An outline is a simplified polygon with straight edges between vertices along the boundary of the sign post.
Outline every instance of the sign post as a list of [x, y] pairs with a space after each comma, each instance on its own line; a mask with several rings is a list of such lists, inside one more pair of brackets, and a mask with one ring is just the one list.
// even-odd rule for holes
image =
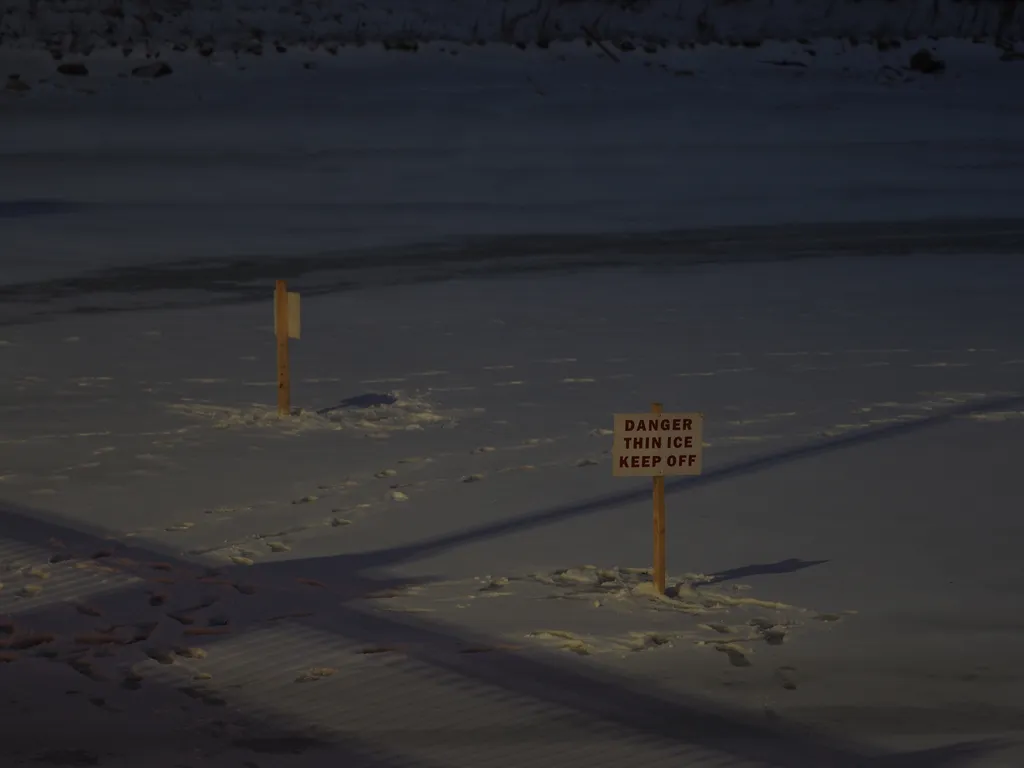
[[300, 301], [298, 293], [288, 293], [285, 280], [277, 280], [275, 285], [274, 306], [274, 328], [276, 337], [277, 359], [277, 372], [278, 414], [282, 416], [290, 415], [291, 411], [289, 349], [288, 338], [300, 339]]
[[666, 560], [665, 537], [666, 528], [665, 475], [700, 475], [702, 467], [702, 450], [703, 414], [697, 413], [665, 414], [660, 403], [652, 403], [651, 412], [636, 414], [614, 414], [613, 476], [649, 476], [653, 477], [653, 576], [655, 587], [659, 594], [664, 594], [666, 589]]
[[[665, 538], [666, 531], [665, 508], [665, 481], [664, 474], [653, 476], [653, 577], [658, 594], [664, 594], [666, 587], [666, 561]], [[663, 411], [662, 403], [652, 403], [652, 414], [661, 415]]]

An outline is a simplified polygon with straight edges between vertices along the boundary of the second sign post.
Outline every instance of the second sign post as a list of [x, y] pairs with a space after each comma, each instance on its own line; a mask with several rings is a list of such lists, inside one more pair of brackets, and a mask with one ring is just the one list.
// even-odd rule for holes
[[654, 560], [653, 577], [658, 594], [664, 594], [666, 589], [665, 516], [665, 475], [700, 475], [702, 467], [702, 449], [703, 415], [699, 413], [665, 414], [661, 403], [653, 403], [650, 413], [614, 414], [613, 475], [630, 477], [641, 476], [653, 476], [653, 518]]

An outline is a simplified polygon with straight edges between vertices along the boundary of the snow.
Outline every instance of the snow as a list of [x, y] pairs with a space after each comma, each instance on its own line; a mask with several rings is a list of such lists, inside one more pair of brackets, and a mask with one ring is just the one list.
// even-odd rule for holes
[[838, 0], [828, 3], [797, 0], [626, 0], [622, 3], [599, 0], [400, 0], [369, 4], [355, 0], [297, 1], [285, 6], [260, 0], [237, 0], [229, 4], [187, 0], [168, 2], [101, 2], [97, 0], [46, 3], [35, 0], [9, 0], [0, 19], [0, 35], [7, 46], [44, 47], [59, 54], [88, 52], [99, 48], [156, 49], [167, 46], [273, 54], [279, 47], [300, 46], [314, 48], [382, 42], [406, 51], [418, 42], [440, 40], [474, 43], [502, 42], [543, 46], [590, 37], [622, 44], [665, 46], [692, 43], [725, 42], [751, 44], [768, 40], [833, 37], [872, 41], [930, 37], [1020, 39], [1024, 17], [1017, 4], [994, 0], [914, 0], [895, 4], [886, 0]]
[[[900, 81], [884, 85], [886, 67], [905, 67], [909, 51], [844, 50], [840, 44], [824, 42], [805, 48], [780, 44], [759, 49], [708, 48], [634, 57], [617, 65], [576, 44], [548, 52], [469, 48], [454, 58], [437, 46], [409, 58], [379, 50], [265, 59], [168, 55], [176, 74], [155, 82], [120, 77], [139, 62], [94, 52], [89, 78], [54, 76], [48, 56], [0, 50], [0, 70], [16, 71], [35, 84], [28, 94], [0, 93], [11, 116], [0, 128], [5, 173], [0, 182], [5, 243], [23, 256], [0, 279], [19, 283], [91, 270], [81, 277], [103, 303], [111, 292], [145, 289], [144, 301], [181, 300], [181, 284], [250, 294], [255, 281], [343, 267], [360, 284], [430, 273], [419, 253], [457, 272], [581, 259], [632, 260], [639, 251], [651, 258], [754, 258], [769, 238], [785, 253], [857, 248], [850, 229], [735, 231], [737, 225], [856, 223], [857, 239], [914, 240], [907, 248], [962, 248], [982, 231], [990, 249], [998, 230], [1013, 247], [1019, 228], [1022, 117], [1015, 97], [1020, 64], [1000, 61], [992, 47], [954, 42], [935, 46], [951, 70], [938, 77], [897, 72]], [[51, 283], [18, 291], [33, 298], [76, 292], [75, 284]], [[939, 231], [906, 221], [956, 218]], [[791, 59], [813, 65], [804, 70], [765, 63]], [[139, 268], [104, 277], [100, 266]], [[155, 264], [174, 265], [155, 274], [141, 268]], [[57, 216], [61, 227], [40, 227]]]
[[[258, 58], [166, 52], [174, 75], [154, 81], [120, 76], [144, 60], [91, 53], [88, 78], [55, 78], [48, 54], [7, 46], [0, 53], [33, 87], [2, 95], [0, 229], [5, 254], [0, 290], [0, 671], [9, 764], [204, 766], [589, 766], [646, 762], [691, 766], [1016, 765], [1021, 762], [1020, 600], [1019, 448], [1023, 434], [1022, 114], [1013, 97], [1019, 70], [990, 46], [951, 41], [928, 43], [949, 66], [943, 75], [891, 74], [919, 44], [885, 52], [821, 41], [630, 55], [616, 63], [577, 43], [540, 51], [422, 45], [416, 55], [367, 49]], [[667, 481], [669, 595], [650, 589], [650, 482], [610, 475], [611, 414], [645, 408], [705, 413], [705, 474]], [[276, 277], [303, 295], [302, 339], [291, 343], [295, 416], [276, 417], [272, 292]], [[764, 64], [800, 56], [806, 68]]]

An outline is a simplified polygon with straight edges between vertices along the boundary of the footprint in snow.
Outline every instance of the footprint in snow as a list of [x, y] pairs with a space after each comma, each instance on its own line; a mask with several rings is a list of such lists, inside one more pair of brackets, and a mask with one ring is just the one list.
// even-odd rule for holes
[[305, 683], [306, 682], [313, 682], [327, 678], [335, 674], [336, 670], [332, 668], [322, 667], [317, 668], [313, 668], [303, 673], [296, 678], [295, 682]]
[[717, 651], [724, 653], [728, 656], [729, 661], [732, 666], [741, 667], [750, 667], [752, 665], [744, 649], [732, 644], [720, 644], [715, 647]]
[[489, 645], [485, 646], [471, 646], [460, 649], [458, 653], [464, 655], [468, 655], [488, 653], [507, 652], [513, 652], [521, 650], [521, 646], [511, 645]]
[[824, 623], [834, 623], [840, 621], [844, 618], [844, 615], [840, 613], [820, 613], [811, 617], [815, 620]]
[[701, 624], [697, 627], [713, 631], [720, 634], [734, 634], [735, 632], [734, 628], [724, 624], [716, 623], [710, 623], [706, 624]]
[[580, 655], [591, 655], [594, 648], [583, 639], [570, 632], [558, 630], [541, 630], [528, 633], [528, 637], [533, 638], [554, 646], [560, 649]]
[[796, 668], [789, 666], [781, 666], [776, 671], [776, 678], [781, 685], [786, 690], [797, 690], [797, 682], [795, 676]]

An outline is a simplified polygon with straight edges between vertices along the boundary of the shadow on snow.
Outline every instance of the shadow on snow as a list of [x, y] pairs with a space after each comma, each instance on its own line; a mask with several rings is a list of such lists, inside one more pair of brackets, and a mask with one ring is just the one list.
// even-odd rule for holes
[[[644, 683], [642, 691], [628, 678], [570, 658], [553, 659], [514, 652], [479, 654], [459, 653], [467, 648], [493, 646], [494, 639], [438, 621], [376, 614], [358, 604], [362, 598], [411, 582], [366, 574], [482, 539], [496, 537], [648, 498], [646, 488], [546, 510], [518, 519], [479, 527], [412, 546], [357, 554], [219, 569], [223, 577], [250, 584], [271, 586], [288, 602], [302, 602], [295, 578], [320, 579], [339, 600], [332, 610], [294, 618], [295, 626], [366, 645], [398, 644], [408, 658], [461, 682], [457, 687], [472, 699], [475, 685], [492, 702], [495, 688], [511, 700], [528, 698], [541, 706], [574, 713], [591, 723], [614, 727], [680, 750], [707, 749], [772, 766], [948, 768], [1004, 746], [992, 741], [957, 745], [918, 753], [893, 755], [777, 721], [770, 721]], [[343, 723], [310, 741], [309, 728], [285, 730], [251, 716], [251, 726], [262, 734], [234, 746], [265, 752], [330, 744], [329, 761], [376, 768], [437, 768], [441, 766], [400, 756], [404, 741], [417, 746], [424, 736], [403, 722], [383, 723], [375, 735], [386, 735], [386, 745], [346, 732]], [[142, 547], [115, 542], [109, 533], [66, 524], [58, 515], [0, 502], [0, 523], [8, 540], [53, 551], [56, 542], [88, 559], [103, 550], [144, 563], [160, 561], [181, 572], [203, 573], [203, 564], [184, 561], [158, 545]], [[952, 408], [914, 422], [885, 426], [741, 461], [709, 470], [705, 475], [668, 482], [667, 492], [679, 493], [702, 484], [714, 483], [831, 451], [841, 450], [931, 427], [968, 414], [1021, 406], [1024, 396]], [[490, 729], [432, 733], [431, 743], [452, 746], [470, 740], [478, 748], [530, 741], [545, 742], [558, 736], [541, 725], [525, 733], [511, 725], [508, 735]], [[794, 560], [752, 565], [713, 574], [719, 582], [754, 574], [791, 572], [823, 562]], [[130, 598], [138, 604], [143, 587], [132, 583], [89, 600], [98, 607], [115, 606]], [[29, 602], [4, 602], [22, 625], [62, 609], [59, 604], [32, 609]], [[27, 744], [63, 747], [59, 731], [19, 735]], [[259, 627], [257, 620], [234, 627], [234, 638]], [[220, 639], [211, 636], [208, 641], [213, 647]]]

